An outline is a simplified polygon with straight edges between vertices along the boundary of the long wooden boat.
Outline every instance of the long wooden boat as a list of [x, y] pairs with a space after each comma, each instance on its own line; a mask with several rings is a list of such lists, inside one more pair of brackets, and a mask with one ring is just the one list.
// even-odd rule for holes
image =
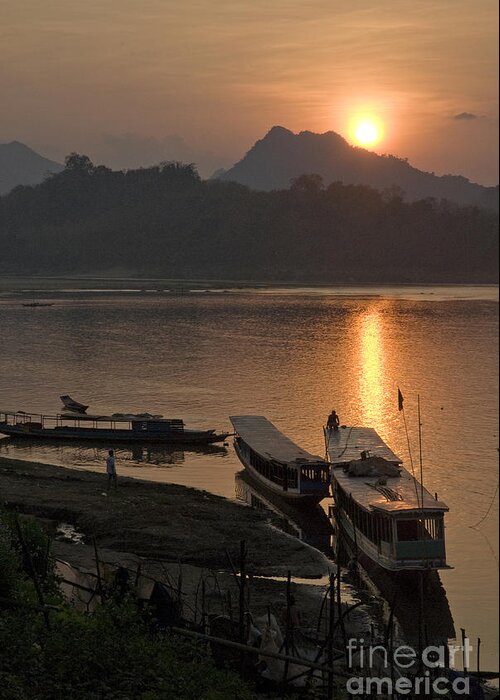
[[186, 428], [182, 419], [168, 419], [147, 414], [138, 415], [128, 414], [100, 415], [90, 415], [84, 412], [69, 411], [53, 415], [37, 414], [20, 411], [0, 411], [0, 433], [17, 438], [32, 438], [52, 440], [95, 441], [138, 443], [207, 444], [222, 442], [228, 437], [229, 433], [218, 433], [214, 430], [199, 430]]
[[358, 556], [367, 558], [370, 565], [374, 564], [388, 571], [450, 569], [446, 562], [444, 515], [449, 509], [447, 505], [431, 495], [402, 465], [402, 460], [389, 449], [373, 428], [344, 426], [335, 430], [325, 429], [325, 441], [331, 468], [331, 481], [335, 505], [332, 517], [350, 549]]
[[329, 495], [329, 466], [326, 461], [305, 451], [294, 443], [282, 433], [264, 416], [232, 416], [230, 418], [236, 433], [234, 444], [236, 452], [241, 462], [250, 473], [270, 489], [287, 499], [304, 499], [318, 502]]

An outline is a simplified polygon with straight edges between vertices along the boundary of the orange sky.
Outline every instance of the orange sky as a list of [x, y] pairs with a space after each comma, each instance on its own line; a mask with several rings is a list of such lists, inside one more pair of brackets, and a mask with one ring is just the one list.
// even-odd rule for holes
[[88, 153], [93, 159], [115, 165], [172, 157], [200, 160], [202, 171], [233, 163], [275, 123], [296, 131], [338, 131], [348, 138], [350, 118], [359, 110], [371, 112], [384, 123], [384, 140], [373, 149], [406, 157], [416, 166], [439, 173], [459, 173], [484, 184], [498, 183], [498, 0], [217, 0], [2, 0], [0, 30], [0, 94], [2, 98], [0, 142], [18, 139], [59, 160], [72, 149]]

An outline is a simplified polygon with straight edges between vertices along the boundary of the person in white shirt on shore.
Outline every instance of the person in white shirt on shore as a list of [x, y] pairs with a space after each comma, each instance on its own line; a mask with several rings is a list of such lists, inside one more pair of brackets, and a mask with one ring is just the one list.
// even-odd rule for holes
[[107, 483], [107, 491], [108, 493], [112, 482], [116, 491], [117, 487], [117, 479], [115, 459], [113, 450], [109, 450], [108, 455], [106, 459], [106, 470], [108, 478]]

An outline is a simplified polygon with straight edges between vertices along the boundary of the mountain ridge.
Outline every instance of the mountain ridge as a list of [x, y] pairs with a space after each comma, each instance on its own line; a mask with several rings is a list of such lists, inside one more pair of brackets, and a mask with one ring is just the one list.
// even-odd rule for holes
[[48, 174], [58, 173], [63, 170], [63, 165], [44, 157], [25, 144], [15, 140], [8, 143], [0, 143], [0, 195], [5, 194], [18, 185], [36, 185], [43, 181]]
[[380, 190], [399, 188], [409, 202], [427, 198], [446, 199], [462, 205], [478, 206], [498, 211], [498, 187], [487, 187], [472, 182], [460, 175], [438, 175], [415, 168], [405, 159], [392, 155], [383, 155], [351, 145], [338, 133], [329, 131], [319, 134], [306, 130], [296, 134], [282, 126], [273, 126], [262, 139], [258, 140], [240, 161], [220, 175], [219, 179], [236, 182], [257, 190], [287, 189], [293, 179], [305, 174], [319, 174], [327, 185], [338, 180], [346, 184], [368, 185]]

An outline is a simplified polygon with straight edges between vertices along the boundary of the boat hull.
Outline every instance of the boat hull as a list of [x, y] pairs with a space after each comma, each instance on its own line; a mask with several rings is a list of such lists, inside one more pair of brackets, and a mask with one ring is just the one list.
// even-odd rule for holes
[[241, 462], [252, 478], [269, 490], [287, 501], [298, 503], [318, 503], [329, 495], [321, 491], [317, 493], [306, 493], [291, 489], [285, 490], [278, 484], [262, 476], [251, 464], [245, 457], [236, 441], [234, 445], [236, 453]]
[[96, 441], [129, 443], [186, 444], [210, 444], [224, 441], [228, 437], [228, 433], [217, 434], [213, 431], [174, 431], [166, 433], [141, 433], [127, 429], [103, 429], [62, 426], [51, 428], [44, 428], [28, 427], [22, 424], [14, 425], [0, 423], [0, 432], [13, 438], [34, 438], [51, 440], [86, 441]]

